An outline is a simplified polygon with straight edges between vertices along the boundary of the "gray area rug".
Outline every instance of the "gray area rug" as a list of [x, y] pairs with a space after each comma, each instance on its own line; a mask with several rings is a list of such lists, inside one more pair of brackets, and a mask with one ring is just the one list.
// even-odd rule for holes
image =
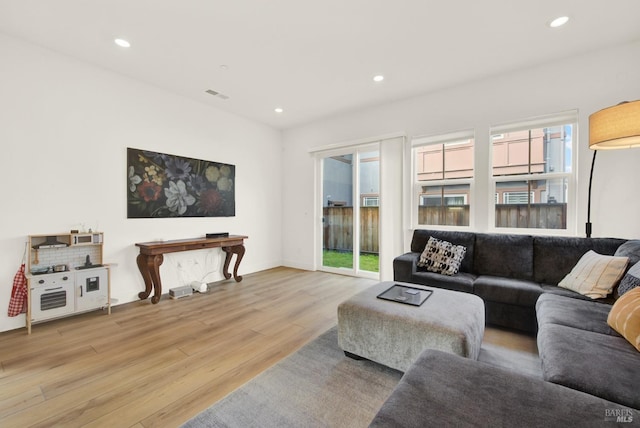
[[[335, 326], [290, 356], [264, 372], [187, 422], [182, 427], [258, 427], [262, 428], [301, 427], [367, 427], [383, 403], [401, 378], [403, 373], [366, 360], [358, 361], [345, 357], [337, 342], [337, 329]], [[479, 359], [490, 364], [517, 370], [532, 376], [540, 377], [540, 361], [532, 355], [484, 344]]]

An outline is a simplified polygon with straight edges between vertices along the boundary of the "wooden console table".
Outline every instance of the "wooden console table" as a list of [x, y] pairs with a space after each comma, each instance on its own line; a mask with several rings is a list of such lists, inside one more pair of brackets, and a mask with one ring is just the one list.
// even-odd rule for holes
[[239, 265], [245, 253], [244, 240], [248, 236], [231, 235], [229, 237], [219, 238], [202, 238], [178, 240], [148, 242], [134, 244], [141, 250], [137, 258], [137, 264], [145, 283], [145, 291], [138, 294], [138, 297], [143, 300], [150, 296], [153, 287], [154, 294], [150, 301], [154, 304], [159, 302], [162, 291], [162, 287], [159, 272], [159, 268], [164, 259], [163, 254], [177, 252], [211, 248], [221, 248], [226, 254], [223, 270], [223, 275], [228, 280], [231, 276], [228, 269], [233, 254], [237, 255], [233, 273], [234, 279], [239, 283], [243, 278], [237, 274]]

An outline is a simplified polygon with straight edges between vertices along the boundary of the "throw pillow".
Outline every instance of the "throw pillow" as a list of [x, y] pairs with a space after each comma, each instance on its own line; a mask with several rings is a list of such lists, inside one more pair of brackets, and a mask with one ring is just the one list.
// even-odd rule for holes
[[636, 288], [626, 293], [615, 302], [610, 311], [607, 321], [608, 325], [619, 333], [635, 347], [640, 352], [640, 288]]
[[417, 264], [419, 267], [424, 267], [429, 271], [451, 276], [458, 272], [461, 263], [466, 253], [466, 247], [459, 245], [455, 245], [447, 241], [440, 240], [431, 236]]
[[619, 296], [621, 296], [632, 289], [640, 286], [640, 262], [636, 262], [627, 272], [620, 283], [618, 287], [618, 292]]
[[640, 240], [629, 240], [622, 244], [615, 252], [614, 256], [627, 257], [629, 258], [629, 265], [633, 265], [640, 261]]
[[619, 257], [602, 255], [591, 250], [584, 254], [571, 271], [558, 285], [594, 299], [603, 298], [612, 292], [613, 288], [619, 281], [623, 275], [628, 261], [628, 257]]

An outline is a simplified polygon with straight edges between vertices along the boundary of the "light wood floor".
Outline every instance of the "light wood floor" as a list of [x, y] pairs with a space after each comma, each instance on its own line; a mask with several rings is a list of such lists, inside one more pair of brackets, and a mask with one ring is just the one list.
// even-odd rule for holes
[[[156, 306], [145, 300], [113, 307], [111, 316], [99, 311], [35, 325], [31, 337], [22, 329], [0, 334], [0, 427], [94, 426], [99, 427], [171, 427], [178, 426], [334, 325], [337, 305], [359, 291], [374, 284], [372, 280], [285, 268], [277, 268], [245, 276], [241, 283], [226, 281], [212, 285], [211, 292], [177, 300], [164, 297]], [[488, 329], [485, 340], [520, 350], [535, 352], [535, 339], [506, 331]]]

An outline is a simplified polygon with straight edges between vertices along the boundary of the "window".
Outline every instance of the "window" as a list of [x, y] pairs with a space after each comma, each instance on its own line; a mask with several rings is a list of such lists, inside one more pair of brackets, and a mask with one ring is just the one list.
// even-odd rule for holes
[[379, 205], [379, 197], [377, 196], [362, 196], [362, 206], [369, 207], [378, 207]]
[[414, 185], [412, 209], [414, 220], [414, 227], [439, 225], [454, 226], [470, 226], [470, 204], [474, 171], [474, 141], [473, 132], [467, 132], [443, 135], [432, 137], [417, 137], [412, 142], [412, 151], [413, 177]]
[[569, 213], [576, 211], [569, 196], [573, 180], [572, 156], [577, 118], [577, 112], [569, 112], [558, 115], [540, 118], [514, 124], [491, 127], [492, 159], [492, 179], [495, 195], [495, 228], [559, 229], [568, 230]]
[[516, 191], [516, 192], [512, 191], [510, 192], [508, 191], [503, 193], [503, 202], [501, 203], [508, 204], [520, 204], [532, 202], [533, 204], [535, 201], [535, 193], [531, 192], [527, 194], [527, 192], [520, 192]]
[[437, 206], [448, 205], [467, 205], [467, 196], [469, 195], [463, 194], [457, 195], [453, 194], [437, 195], [433, 195], [425, 194], [420, 196], [420, 206]]

